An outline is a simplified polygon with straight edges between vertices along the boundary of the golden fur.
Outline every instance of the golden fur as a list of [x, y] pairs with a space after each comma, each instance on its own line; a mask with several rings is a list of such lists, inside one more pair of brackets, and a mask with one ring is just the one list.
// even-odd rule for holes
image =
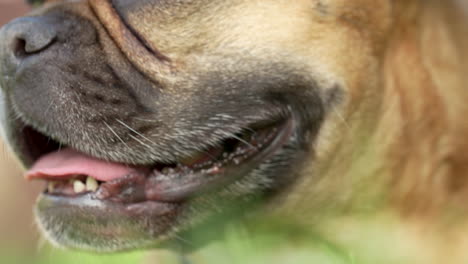
[[[376, 91], [359, 92], [360, 98], [351, 101], [342, 113], [336, 112], [336, 116], [327, 131], [330, 142], [325, 143], [327, 151], [318, 157], [324, 160], [313, 172], [320, 175], [321, 180], [307, 178], [296, 185], [292, 194], [282, 200], [285, 210], [290, 214], [299, 213], [299, 219], [317, 219], [313, 226], [320, 226], [331, 240], [353, 251], [369, 251], [372, 246], [382, 249], [389, 248], [389, 263], [395, 262], [395, 255], [401, 256], [402, 263], [465, 263], [468, 259], [467, 227], [468, 169], [468, 88], [466, 84], [468, 80], [468, 21], [466, 5], [455, 1], [401, 1], [392, 1], [390, 28], [376, 39], [384, 40], [376, 54], [379, 58], [379, 87]], [[375, 11], [380, 1], [354, 1]], [[329, 208], [328, 213], [318, 217], [314, 212], [323, 207]], [[305, 204], [316, 210], [303, 210]], [[356, 16], [366, 11], [358, 10]], [[337, 133], [342, 133], [341, 137], [336, 137]]]
[[[332, 128], [325, 128], [323, 134], [341, 133], [341, 137], [333, 137], [326, 135], [321, 139], [326, 142], [319, 146], [319, 158], [323, 160], [316, 170], [324, 172], [321, 183], [328, 187], [312, 187], [342, 190], [341, 185], [351, 187], [356, 184], [365, 184], [370, 181], [379, 189], [383, 188], [389, 205], [405, 212], [414, 214], [438, 212], [450, 204], [454, 206], [463, 204], [466, 188], [466, 181], [464, 173], [468, 171], [468, 157], [465, 153], [468, 148], [466, 136], [468, 122], [464, 121], [468, 108], [466, 101], [468, 93], [465, 89], [466, 73], [466, 30], [464, 14], [450, 2], [430, 1], [401, 1], [395, 3], [391, 28], [385, 35], [386, 40], [382, 52], [378, 53], [380, 64], [367, 66], [378, 68], [379, 80], [373, 80], [373, 76], [368, 76], [368, 80], [379, 84], [375, 91], [356, 91], [356, 97], [350, 99], [344, 109], [338, 109], [328, 122]], [[301, 182], [299, 188], [309, 189], [311, 185]], [[344, 179], [345, 183], [341, 183], [339, 187], [329, 187]]]

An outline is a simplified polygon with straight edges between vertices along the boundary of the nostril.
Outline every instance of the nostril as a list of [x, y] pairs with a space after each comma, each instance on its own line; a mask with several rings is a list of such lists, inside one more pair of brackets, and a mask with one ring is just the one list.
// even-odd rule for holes
[[25, 51], [26, 41], [23, 39], [17, 38], [19, 39], [16, 39], [12, 45], [13, 45], [12, 50], [13, 48], [14, 55], [19, 58], [22, 58], [26, 56], [27, 54], [26, 49]]
[[13, 47], [12, 48], [15, 56], [19, 58], [22, 58], [42, 51], [45, 50], [55, 42], [55, 38], [43, 38], [36, 36], [30, 36], [24, 38], [20, 37], [16, 38], [12, 43]]
[[3, 43], [3, 51], [6, 55], [9, 53], [17, 58], [21, 58], [41, 52], [47, 49], [57, 41], [57, 25], [53, 23], [45, 17], [23, 17], [15, 20], [4, 26], [0, 32], [0, 52], [2, 48]]

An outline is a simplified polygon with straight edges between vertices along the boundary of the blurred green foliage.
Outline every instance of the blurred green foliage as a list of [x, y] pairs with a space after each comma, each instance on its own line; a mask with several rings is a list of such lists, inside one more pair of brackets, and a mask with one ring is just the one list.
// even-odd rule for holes
[[[173, 264], [193, 263], [198, 264], [314, 264], [391, 264], [424, 263], [414, 257], [413, 252], [404, 245], [395, 245], [391, 238], [384, 235], [389, 233], [376, 227], [370, 227], [369, 237], [359, 234], [356, 240], [350, 244], [340, 244], [328, 240], [308, 228], [306, 229], [280, 221], [267, 221], [243, 224], [231, 224], [224, 230], [220, 240], [206, 245], [187, 255], [190, 261], [186, 261], [181, 255], [176, 253], [157, 254], [146, 251], [112, 254], [95, 254], [57, 249], [49, 245], [42, 248], [37, 256], [26, 256], [19, 250], [0, 250], [0, 263], [27, 264], [146, 264], [152, 263]], [[399, 254], [401, 248], [408, 249], [409, 255]], [[191, 240], [184, 243], [192, 243]]]
[[8, 250], [4, 249], [0, 250], [0, 263], [10, 264], [109, 264], [132, 263], [143, 263], [144, 253], [139, 252], [101, 255], [57, 249], [50, 246], [46, 246], [38, 252], [38, 256], [31, 256], [25, 255], [21, 251], [13, 249], [14, 250]]

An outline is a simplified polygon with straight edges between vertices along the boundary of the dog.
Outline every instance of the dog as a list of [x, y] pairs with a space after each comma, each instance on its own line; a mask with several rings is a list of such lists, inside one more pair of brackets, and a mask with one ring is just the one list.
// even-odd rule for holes
[[[468, 92], [465, 88], [468, 39], [463, 3], [455, 1], [413, 0], [232, 0], [219, 1], [161, 0], [156, 1], [90, 0], [86, 1], [49, 1], [28, 15], [10, 22], [0, 30], [0, 56], [1, 116], [4, 138], [25, 167], [27, 179], [44, 181], [48, 184], [35, 209], [38, 225], [50, 241], [63, 247], [101, 252], [109, 252], [165, 246], [211, 225], [222, 230], [226, 223], [256, 215], [262, 219], [283, 218], [321, 232], [329, 241], [354, 250], [364, 234], [415, 247], [415, 256], [428, 255], [433, 263], [462, 263], [465, 240], [468, 157], [468, 123], [464, 121]], [[379, 227], [379, 232], [370, 232], [369, 226]], [[439, 243], [450, 239], [456, 246]], [[411, 264], [423, 260], [412, 258]], [[429, 248], [433, 253], [421, 254]]]

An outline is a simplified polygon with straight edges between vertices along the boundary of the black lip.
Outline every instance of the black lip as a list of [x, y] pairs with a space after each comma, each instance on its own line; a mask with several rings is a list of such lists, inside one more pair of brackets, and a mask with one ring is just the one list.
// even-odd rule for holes
[[38, 208], [41, 210], [47, 210], [53, 208], [56, 210], [63, 210], [67, 211], [70, 207], [76, 207], [76, 209], [95, 212], [95, 216], [103, 215], [103, 217], [114, 219], [123, 218], [121, 219], [130, 218], [143, 214], [150, 215], [167, 215], [174, 211], [180, 204], [155, 201], [146, 201], [141, 203], [131, 204], [118, 203], [104, 200], [97, 199], [93, 194], [89, 193], [73, 197], [67, 197], [52, 195], [45, 193], [40, 195], [38, 202]]
[[[276, 123], [264, 131], [257, 133], [267, 137], [254, 138], [257, 140], [263, 138], [263, 142], [257, 142], [257, 147], [253, 145], [238, 149], [222, 161], [216, 160], [209, 166], [203, 166], [199, 169], [186, 167], [176, 167], [180, 169], [170, 169], [165, 173], [159, 169], [141, 169], [121, 178], [102, 183], [98, 190], [92, 193], [91, 198], [106, 201], [125, 204], [132, 204], [150, 201], [176, 203], [184, 201], [207, 192], [214, 191], [232, 183], [241, 178], [271, 156], [280, 148], [290, 140], [296, 126], [293, 118], [288, 118], [280, 123]], [[50, 196], [61, 196], [65, 198], [67, 195], [61, 195], [60, 193], [50, 194]], [[68, 195], [68, 198], [72, 199], [79, 195]]]
[[[41, 228], [47, 233], [60, 227], [61, 236], [52, 235], [48, 237], [59, 244], [77, 249], [90, 250], [96, 251], [96, 247], [86, 245], [86, 243], [76, 244], [76, 240], [85, 241], [91, 236], [100, 240], [103, 245], [110, 243], [118, 244], [118, 250], [135, 248], [134, 242], [138, 242], [140, 248], [145, 245], [149, 246], [172, 230], [172, 226], [175, 222], [183, 204], [175, 204], [150, 201], [137, 204], [123, 204], [93, 199], [92, 194], [88, 194], [73, 198], [67, 198], [45, 194], [41, 194], [38, 200], [36, 208], [36, 217]], [[108, 250], [103, 251], [113, 252], [112, 246], [108, 246]]]
[[[153, 241], [152, 244], [164, 241], [164, 236], [171, 234], [177, 226], [178, 220], [184, 210], [190, 202], [189, 196], [202, 194], [206, 191], [219, 191], [245, 176], [252, 170], [271, 157], [288, 142], [294, 134], [297, 125], [294, 118], [289, 118], [282, 123], [273, 140], [258, 153], [241, 164], [229, 168], [223, 173], [216, 177], [205, 180], [187, 184], [177, 180], [162, 181], [156, 199], [134, 202], [124, 202], [107, 198], [101, 199], [94, 193], [87, 193], [72, 197], [53, 195], [44, 193], [39, 197], [36, 212], [44, 231], [54, 230], [53, 223], [60, 223], [62, 227], [66, 224], [61, 236], [55, 239], [64, 239], [77, 236], [76, 232], [82, 232], [78, 235], [81, 239], [89, 235], [112, 239], [119, 235], [132, 241], [134, 235], [136, 240]], [[58, 243], [77, 248], [74, 242], [70, 240], [63, 240]], [[174, 187], [181, 187], [175, 191], [166, 191], [167, 185]], [[193, 174], [191, 178], [204, 177], [203, 175]], [[124, 246], [120, 248], [132, 248], [132, 245]], [[147, 234], [148, 230], [151, 230], [151, 234]], [[115, 221], [115, 224], [108, 224]]]
[[147, 187], [149, 191], [149, 196], [161, 201], [181, 201], [204, 192], [215, 190], [221, 186], [229, 184], [237, 180], [248, 173], [271, 156], [289, 140], [293, 133], [295, 126], [294, 119], [289, 118], [278, 127], [274, 127], [277, 131], [271, 141], [268, 141], [267, 145], [251, 156], [243, 160], [220, 167], [215, 166], [209, 169], [197, 171], [178, 177], [168, 177], [165, 175], [157, 175], [151, 178]]

